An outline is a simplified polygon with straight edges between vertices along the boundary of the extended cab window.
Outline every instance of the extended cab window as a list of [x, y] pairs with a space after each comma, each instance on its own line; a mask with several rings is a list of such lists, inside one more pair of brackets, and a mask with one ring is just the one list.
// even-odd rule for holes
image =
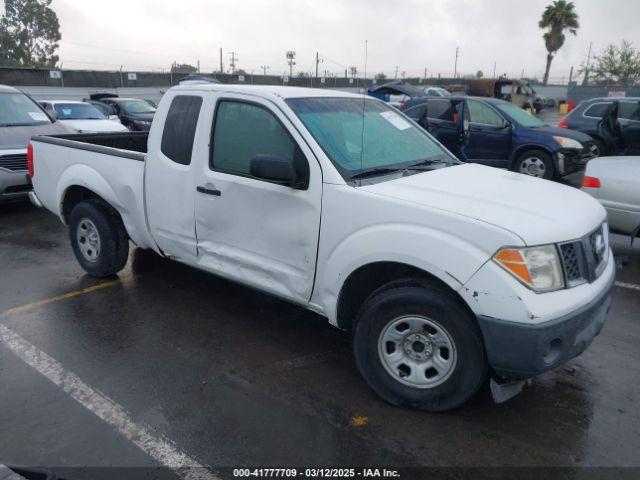
[[173, 100], [169, 109], [166, 120], [162, 138], [161, 149], [162, 153], [175, 162], [184, 165], [190, 164], [198, 119], [202, 103], [202, 98], [198, 96], [176, 96]]
[[467, 100], [467, 104], [469, 109], [470, 123], [497, 126], [503, 126], [503, 121], [502, 117], [486, 104], [473, 100]]
[[272, 155], [287, 158], [293, 160], [296, 148], [296, 143], [285, 128], [275, 116], [265, 108], [254, 104], [228, 100], [223, 100], [218, 104], [215, 120], [211, 165], [212, 169], [243, 175], [250, 175], [250, 165], [253, 158], [259, 155]]

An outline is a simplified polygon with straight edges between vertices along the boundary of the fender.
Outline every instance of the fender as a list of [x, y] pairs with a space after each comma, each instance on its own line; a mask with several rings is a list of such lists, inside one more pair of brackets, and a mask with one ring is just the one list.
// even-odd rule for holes
[[144, 218], [138, 218], [143, 211], [137, 211], [138, 197], [131, 187], [123, 184], [117, 192], [98, 171], [85, 164], [73, 164], [64, 170], [60, 176], [56, 192], [58, 215], [63, 223], [67, 223], [63, 213], [63, 203], [67, 192], [71, 187], [78, 186], [85, 188], [102, 198], [120, 214], [124, 225], [132, 241], [137, 245], [143, 248], [149, 248], [153, 245], [146, 231], [141, 231], [138, 225], [146, 225]]
[[354, 232], [342, 240], [319, 264], [317, 288], [313, 295], [315, 302], [322, 310], [332, 324], [337, 325], [337, 303], [340, 292], [345, 282], [353, 272], [366, 265], [379, 262], [394, 262], [409, 265], [424, 271], [436, 277], [456, 291], [490, 258], [490, 254], [461, 238], [442, 231], [415, 224], [401, 223], [390, 224], [385, 223], [368, 227]]

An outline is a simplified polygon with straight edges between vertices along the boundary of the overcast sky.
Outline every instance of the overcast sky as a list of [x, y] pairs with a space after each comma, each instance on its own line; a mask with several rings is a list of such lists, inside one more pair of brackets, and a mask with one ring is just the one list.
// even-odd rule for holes
[[[195, 64], [200, 59], [202, 71], [211, 71], [219, 65], [219, 48], [223, 49], [224, 68], [229, 69], [230, 52], [234, 50], [239, 58], [238, 67], [258, 73], [263, 65], [268, 65], [271, 74], [281, 74], [287, 70], [285, 51], [297, 51], [297, 70], [312, 71], [315, 67], [315, 52], [319, 52], [324, 61], [319, 68], [343, 75], [346, 67], [353, 65], [363, 72], [366, 40], [368, 40], [368, 76], [382, 71], [392, 77], [396, 66], [408, 76], [421, 76], [427, 67], [429, 74], [452, 75], [456, 46], [460, 47], [459, 69], [464, 75], [481, 70], [491, 76], [496, 61], [498, 74], [539, 76], [543, 74], [546, 52], [537, 23], [548, 0], [151, 0], [54, 0], [52, 6], [59, 16], [62, 36], [60, 55], [64, 68], [117, 69], [122, 64], [125, 70], [167, 70], [173, 61]], [[607, 44], [627, 39], [640, 48], [640, 0], [575, 0], [581, 26], [577, 37], [570, 36], [554, 62], [551, 73], [552, 80], [568, 76], [571, 65], [578, 66], [586, 57], [591, 41], [596, 52]]]

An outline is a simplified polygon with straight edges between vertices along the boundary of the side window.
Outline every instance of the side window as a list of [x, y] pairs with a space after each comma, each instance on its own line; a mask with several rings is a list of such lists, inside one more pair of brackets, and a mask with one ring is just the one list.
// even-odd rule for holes
[[598, 118], [602, 118], [611, 104], [607, 102], [600, 103], [596, 103], [588, 107], [585, 111], [583, 115], [587, 117]]
[[470, 119], [470, 123], [498, 126], [503, 126], [503, 120], [501, 116], [490, 107], [480, 102], [473, 100], [467, 100], [467, 104], [469, 109]]
[[425, 103], [412, 107], [403, 112], [413, 120], [417, 122], [422, 118], [424, 114], [427, 109], [427, 104], [425, 101]]
[[428, 103], [428, 110], [427, 112], [428, 118], [433, 119], [442, 120], [452, 122], [454, 121], [454, 110], [451, 101], [443, 99], [438, 99], [436, 100], [430, 100]]
[[198, 119], [202, 103], [202, 98], [198, 96], [176, 96], [172, 101], [166, 119], [162, 137], [161, 148], [162, 153], [170, 159], [178, 164], [187, 165], [191, 164], [191, 158]]
[[264, 107], [238, 101], [222, 100], [217, 107], [213, 137], [213, 147], [210, 167], [216, 170], [243, 175], [250, 175], [250, 166], [252, 159], [258, 155], [272, 155], [279, 156], [294, 160], [296, 143], [278, 119]]
[[636, 121], [640, 121], [640, 103], [638, 102], [620, 101], [619, 104], [618, 114], [618, 118], [626, 119]]

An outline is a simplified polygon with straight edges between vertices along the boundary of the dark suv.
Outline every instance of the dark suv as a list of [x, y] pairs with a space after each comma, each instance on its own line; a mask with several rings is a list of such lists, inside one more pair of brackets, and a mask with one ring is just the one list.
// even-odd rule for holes
[[599, 151], [599, 155], [625, 155], [640, 154], [640, 97], [604, 97], [591, 99], [581, 103], [558, 123], [560, 127], [580, 131], [593, 137]]

